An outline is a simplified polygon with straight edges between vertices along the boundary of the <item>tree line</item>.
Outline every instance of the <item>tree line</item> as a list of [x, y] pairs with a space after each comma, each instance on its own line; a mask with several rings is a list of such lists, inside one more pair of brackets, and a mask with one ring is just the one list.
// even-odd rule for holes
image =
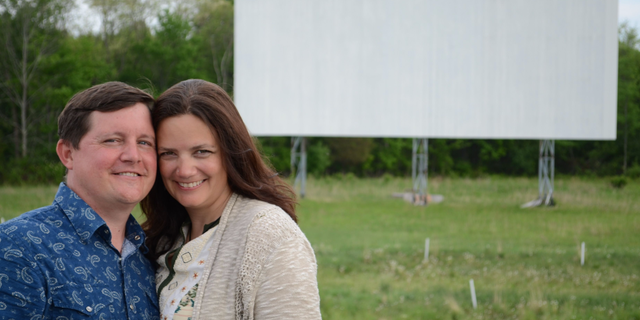
[[[98, 33], [78, 24], [82, 17], [74, 16], [74, 0], [0, 0], [0, 136], [0, 183], [54, 183], [60, 181], [64, 171], [55, 153], [57, 138], [57, 117], [72, 94], [96, 84], [108, 81], [121, 81], [148, 90], [156, 96], [172, 85], [184, 79], [201, 78], [218, 84], [233, 96], [233, 0], [188, 0], [177, 3], [166, 0], [87, 0], [86, 5], [102, 20]], [[622, 23], [619, 34], [618, 105], [617, 141], [556, 141], [556, 172], [562, 174], [640, 176], [640, 43], [637, 31]], [[474, 176], [486, 174], [535, 175], [537, 170], [538, 141], [521, 140], [430, 139], [429, 144], [429, 169], [432, 174], [445, 175]], [[308, 169], [311, 174], [320, 175], [351, 172], [359, 176], [394, 175], [410, 175], [412, 139], [382, 138], [332, 138], [310, 137], [308, 141]], [[285, 176], [290, 172], [291, 137], [259, 137], [260, 146], [274, 167]]]

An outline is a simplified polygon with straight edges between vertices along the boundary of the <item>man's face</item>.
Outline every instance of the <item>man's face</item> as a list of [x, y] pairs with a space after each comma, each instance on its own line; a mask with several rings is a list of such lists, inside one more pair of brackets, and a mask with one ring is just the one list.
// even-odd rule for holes
[[80, 141], [78, 150], [70, 148], [70, 160], [65, 164], [69, 170], [67, 177], [67, 185], [99, 213], [118, 210], [130, 210], [147, 195], [154, 183], [156, 172], [155, 134], [151, 122], [150, 112], [144, 104], [138, 103], [134, 105], [112, 112], [101, 112], [95, 111], [90, 114], [89, 121], [90, 128]]

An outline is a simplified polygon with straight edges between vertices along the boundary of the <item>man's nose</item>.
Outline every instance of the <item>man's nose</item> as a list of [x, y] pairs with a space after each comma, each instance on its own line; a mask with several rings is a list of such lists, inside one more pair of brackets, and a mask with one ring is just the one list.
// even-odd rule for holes
[[134, 142], [129, 142], [125, 143], [123, 152], [122, 152], [121, 156], [121, 160], [124, 162], [132, 162], [136, 163], [141, 161], [141, 156], [139, 148], [137, 141], [132, 141]]

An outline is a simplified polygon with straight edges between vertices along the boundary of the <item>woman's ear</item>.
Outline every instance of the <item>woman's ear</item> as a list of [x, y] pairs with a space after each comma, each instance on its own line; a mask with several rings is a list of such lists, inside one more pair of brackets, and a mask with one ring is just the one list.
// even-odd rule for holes
[[57, 142], [56, 151], [58, 156], [63, 165], [69, 170], [73, 170], [73, 148], [70, 142], [65, 140], [61, 139]]

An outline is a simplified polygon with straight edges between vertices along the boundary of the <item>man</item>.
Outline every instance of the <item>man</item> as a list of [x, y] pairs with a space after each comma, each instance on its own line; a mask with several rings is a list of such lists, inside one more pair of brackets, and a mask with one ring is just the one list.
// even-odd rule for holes
[[159, 319], [153, 269], [145, 256], [144, 233], [130, 212], [149, 192], [155, 180], [156, 170], [155, 136], [151, 121], [150, 109], [154, 100], [151, 95], [120, 82], [110, 82], [95, 86], [77, 94], [69, 101], [58, 120], [59, 139], [56, 149], [59, 158], [67, 169], [66, 182], [61, 183], [52, 205], [31, 211], [0, 225], [0, 319]]

